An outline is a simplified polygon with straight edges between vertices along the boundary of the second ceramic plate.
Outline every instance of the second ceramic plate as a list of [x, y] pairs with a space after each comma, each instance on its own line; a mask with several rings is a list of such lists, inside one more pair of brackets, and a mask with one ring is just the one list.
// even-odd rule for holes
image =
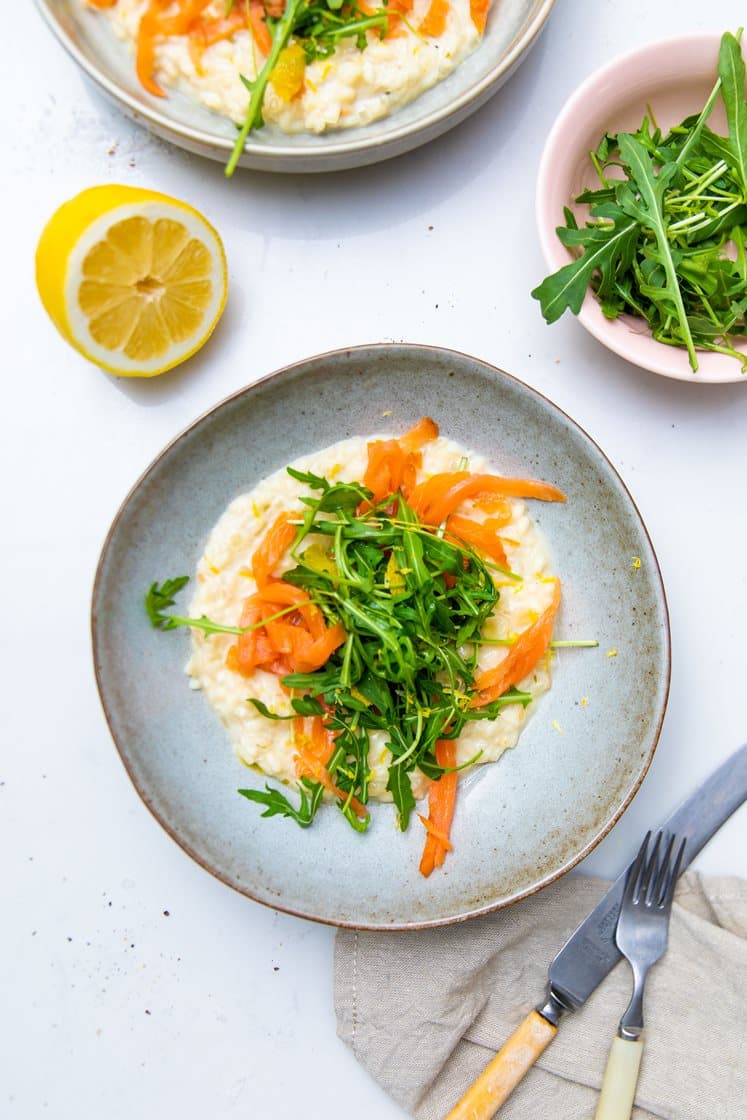
[[[391, 116], [361, 128], [334, 131], [318, 136], [309, 134], [287, 135], [267, 127], [249, 137], [240, 165], [261, 170], [302, 173], [346, 169], [370, 164], [410, 151], [449, 130], [485, 103], [518, 66], [544, 26], [555, 0], [495, 0], [482, 44], [446, 79]], [[165, 139], [198, 154], [226, 163], [233, 147], [236, 132], [231, 122], [176, 93], [163, 100], [149, 95], [137, 81], [132, 55], [114, 38], [101, 14], [86, 9], [81, 0], [37, 0], [43, 16], [73, 58], [128, 114]]]

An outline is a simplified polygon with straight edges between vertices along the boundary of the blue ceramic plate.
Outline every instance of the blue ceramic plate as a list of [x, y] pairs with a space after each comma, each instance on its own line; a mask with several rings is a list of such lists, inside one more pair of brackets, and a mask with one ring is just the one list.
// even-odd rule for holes
[[[92, 599], [95, 670], [104, 708], [124, 765], [146, 805], [183, 849], [224, 882], [264, 904], [322, 922], [369, 928], [415, 928], [452, 922], [505, 906], [543, 887], [573, 866], [600, 841], [627, 807], [649, 766], [659, 735], [669, 687], [670, 657], [667, 608], [656, 557], [638, 511], [618, 475], [590, 438], [549, 401], [508, 375], [464, 354], [421, 346], [383, 345], [333, 352], [288, 367], [219, 404], [169, 445], [139, 480], [118, 513], [103, 550]], [[532, 513], [547, 539], [564, 591], [557, 636], [599, 639], [599, 649], [559, 651], [551, 691], [542, 697], [516, 748], [495, 764], [479, 767], [461, 781], [451, 857], [427, 881], [417, 872], [423, 832], [416, 822], [405, 835], [397, 832], [392, 805], [375, 805], [369, 832], [355, 835], [335, 807], [324, 807], [308, 831], [283, 818], [266, 819], [235, 790], [264, 781], [237, 761], [220, 722], [183, 674], [191, 643], [187, 632], [154, 632], [143, 609], [143, 592], [155, 580], [193, 571], [209, 532], [229, 502], [290, 460], [344, 438], [410, 427], [427, 410], [448, 436], [485, 455], [498, 473], [539, 477], [559, 485], [569, 497], [566, 505], [533, 503]]]

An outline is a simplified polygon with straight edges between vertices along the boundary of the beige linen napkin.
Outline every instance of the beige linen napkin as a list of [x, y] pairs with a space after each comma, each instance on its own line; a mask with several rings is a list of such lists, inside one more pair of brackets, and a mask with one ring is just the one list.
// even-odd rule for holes
[[[590, 911], [609, 885], [600, 880], [571, 875], [523, 902], [497, 914], [440, 929], [408, 933], [338, 932], [335, 949], [334, 991], [339, 1035], [386, 1091], [419, 1120], [441, 1120], [525, 1016], [543, 997], [549, 963], [578, 923]], [[690, 871], [680, 880], [671, 921], [668, 953], [650, 975], [646, 991], [646, 1040], [633, 1120], [747, 1120], [747, 882], [733, 878], [709, 878]], [[589, 1120], [593, 1116], [608, 1050], [631, 991], [631, 973], [625, 961], [618, 965], [579, 1012], [565, 1017], [553, 1042], [501, 1110], [499, 1120], [525, 1120], [547, 1116], [557, 1120]]]

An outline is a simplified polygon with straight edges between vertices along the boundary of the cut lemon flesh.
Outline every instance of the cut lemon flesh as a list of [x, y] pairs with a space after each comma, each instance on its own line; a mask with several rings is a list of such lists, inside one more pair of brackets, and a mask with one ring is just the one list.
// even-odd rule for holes
[[129, 376], [155, 376], [182, 362], [203, 345], [218, 321], [226, 300], [227, 274], [224, 250], [218, 234], [198, 212], [183, 202], [141, 188], [109, 186], [90, 188], [63, 205], [53, 216], [41, 236], [36, 255], [37, 284], [44, 307], [64, 337], [87, 358], [113, 373]]

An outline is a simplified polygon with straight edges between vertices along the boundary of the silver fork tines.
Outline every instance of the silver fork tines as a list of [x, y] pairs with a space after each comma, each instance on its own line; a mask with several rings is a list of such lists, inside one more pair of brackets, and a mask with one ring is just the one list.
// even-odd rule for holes
[[616, 941], [621, 953], [630, 963], [634, 977], [634, 991], [629, 1005], [620, 1022], [619, 1033], [622, 1038], [637, 1039], [643, 1030], [643, 992], [648, 971], [662, 956], [667, 946], [669, 917], [675, 888], [685, 849], [684, 839], [677, 846], [677, 837], [672, 833], [660, 855], [665, 834], [658, 831], [650, 855], [648, 851], [651, 835], [650, 831], [646, 836], [628, 876], [616, 933]]

